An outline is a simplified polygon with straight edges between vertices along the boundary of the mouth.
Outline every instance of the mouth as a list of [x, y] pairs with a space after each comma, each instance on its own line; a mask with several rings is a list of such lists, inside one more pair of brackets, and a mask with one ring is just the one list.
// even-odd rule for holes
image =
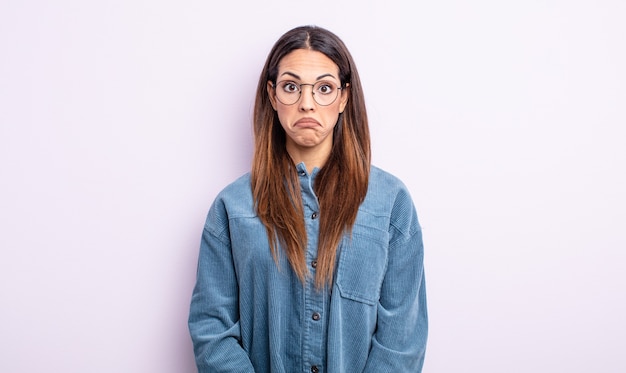
[[302, 118], [294, 123], [294, 127], [307, 128], [311, 128], [318, 127], [321, 125], [317, 121], [311, 118]]

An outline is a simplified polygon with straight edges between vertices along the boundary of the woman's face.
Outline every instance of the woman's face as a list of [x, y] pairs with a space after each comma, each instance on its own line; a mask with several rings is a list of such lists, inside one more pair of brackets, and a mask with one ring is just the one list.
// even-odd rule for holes
[[339, 68], [334, 62], [321, 52], [302, 49], [297, 49], [286, 55], [280, 62], [275, 87], [269, 81], [267, 89], [273, 107], [276, 111], [280, 122], [287, 135], [287, 150], [304, 151], [315, 151], [330, 152], [332, 145], [332, 134], [340, 113], [344, 111], [348, 98], [348, 93], [346, 89], [340, 89]]

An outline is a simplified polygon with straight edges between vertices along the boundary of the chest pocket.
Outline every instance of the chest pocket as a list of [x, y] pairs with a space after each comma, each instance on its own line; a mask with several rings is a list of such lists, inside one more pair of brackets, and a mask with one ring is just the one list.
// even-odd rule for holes
[[388, 232], [361, 226], [354, 224], [352, 236], [344, 237], [340, 246], [339, 261], [337, 269], [336, 285], [342, 297], [370, 305], [374, 305], [378, 302], [381, 288], [387, 266], [388, 238]]

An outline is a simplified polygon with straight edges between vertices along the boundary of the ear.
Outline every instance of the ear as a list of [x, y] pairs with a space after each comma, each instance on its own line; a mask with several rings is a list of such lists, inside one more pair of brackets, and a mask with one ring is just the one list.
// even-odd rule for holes
[[346, 83], [345, 87], [341, 90], [340, 104], [339, 111], [341, 114], [344, 111], [348, 101], [350, 93], [349, 84], [350, 83]]
[[277, 110], [276, 105], [275, 90], [271, 81], [268, 81], [267, 84], [267, 90], [268, 96], [270, 100], [272, 106], [275, 111]]

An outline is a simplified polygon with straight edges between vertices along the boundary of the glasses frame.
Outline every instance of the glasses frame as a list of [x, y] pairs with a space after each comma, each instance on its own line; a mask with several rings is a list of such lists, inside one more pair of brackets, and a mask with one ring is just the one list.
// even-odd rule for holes
[[[291, 80], [285, 79], [287, 80], [282, 80], [275, 83], [272, 82], [272, 87], [275, 91], [275, 96], [278, 101], [285, 106], [289, 106], [294, 105], [299, 102], [302, 96], [303, 91], [302, 86], [311, 86], [311, 94], [316, 104], [323, 107], [332, 105], [337, 99], [339, 97], [340, 91], [345, 88], [342, 86], [337, 86], [336, 89], [337, 90], [335, 98], [331, 102], [327, 104], [322, 104], [318, 102], [315, 96], [315, 91], [314, 89], [315, 85], [322, 83], [328, 83], [324, 81], [320, 81], [315, 83], [297, 83]], [[298, 86], [298, 97], [293, 103], [289, 104], [284, 102], [278, 97], [277, 88], [280, 82], [290, 82]]]

